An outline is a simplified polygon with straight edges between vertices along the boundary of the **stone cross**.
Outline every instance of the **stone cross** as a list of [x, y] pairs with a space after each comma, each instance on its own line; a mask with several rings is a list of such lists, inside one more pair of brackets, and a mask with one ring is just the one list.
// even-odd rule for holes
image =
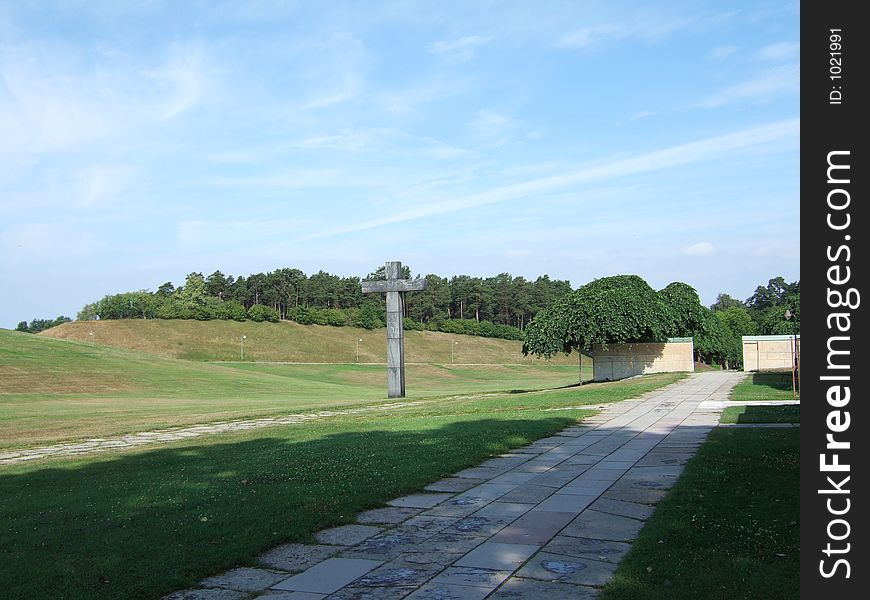
[[404, 338], [403, 329], [403, 299], [400, 292], [425, 290], [427, 283], [425, 279], [400, 279], [402, 272], [402, 263], [398, 261], [388, 261], [385, 268], [386, 280], [372, 281], [362, 281], [362, 293], [386, 293], [387, 315], [387, 355], [388, 377], [388, 398], [405, 398]]

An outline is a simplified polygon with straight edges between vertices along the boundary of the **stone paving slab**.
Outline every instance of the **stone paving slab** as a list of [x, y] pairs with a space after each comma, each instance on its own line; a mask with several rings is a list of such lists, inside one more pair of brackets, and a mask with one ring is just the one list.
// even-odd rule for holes
[[365, 524], [397, 524], [409, 519], [421, 513], [423, 509], [403, 507], [393, 507], [388, 507], [369, 510], [358, 514], [356, 519], [358, 523]]
[[607, 562], [619, 563], [630, 548], [630, 544], [626, 543], [588, 538], [580, 538], [561, 535], [557, 535], [547, 545], [542, 548], [542, 552], [578, 557]]
[[504, 581], [512, 572], [508, 570], [500, 570], [484, 569], [476, 567], [449, 567], [432, 580], [432, 584], [439, 584], [469, 586], [487, 588], [491, 590], [494, 589]]
[[558, 582], [548, 582], [518, 577], [512, 577], [487, 600], [530, 600], [534, 599], [549, 600], [593, 600], [598, 597], [598, 589]]
[[575, 513], [547, 511], [535, 509], [512, 523], [500, 531], [493, 537], [493, 541], [512, 544], [536, 544], [541, 545], [554, 536], [557, 532], [563, 528], [576, 516]]
[[257, 600], [324, 600], [327, 596], [326, 594], [322, 594], [306, 592], [274, 591], [271, 591], [261, 595], [256, 596]]
[[489, 542], [485, 542], [454, 563], [458, 567], [472, 567], [484, 569], [514, 571], [541, 547], [538, 545]]
[[245, 592], [254, 592], [261, 591], [286, 578], [286, 573], [263, 569], [243, 567], [231, 570], [219, 575], [208, 578], [198, 584], [207, 588], [222, 588]]
[[499, 500], [504, 502], [519, 503], [528, 503], [537, 504], [550, 496], [557, 490], [546, 486], [539, 486], [532, 484], [525, 484], [518, 487], [504, 495]]
[[[598, 589], [609, 579], [645, 521], [719, 419], [717, 411], [698, 411], [701, 401], [723, 398], [743, 374], [719, 373], [697, 375], [642, 397], [604, 407], [601, 413], [581, 427], [573, 427], [429, 485], [426, 493], [409, 495], [390, 502], [389, 506], [360, 513], [357, 524], [319, 532], [320, 546], [283, 545], [260, 558], [283, 578], [258, 597], [276, 600], [514, 600], [580, 600], [597, 597]], [[193, 600], [240, 600], [252, 593], [211, 586], [206, 589], [184, 591]]]
[[640, 520], [646, 520], [651, 516], [654, 510], [653, 506], [609, 498], [601, 497], [591, 504], [590, 508], [600, 512], [632, 518]]
[[315, 537], [319, 543], [326, 545], [353, 546], [384, 531], [379, 527], [367, 525], [346, 525], [328, 529], [318, 532]]
[[389, 501], [387, 505], [398, 507], [427, 509], [439, 504], [451, 498], [454, 494], [446, 493], [427, 493], [425, 494], [414, 494], [402, 497]]
[[463, 492], [485, 481], [485, 479], [451, 477], [443, 479], [432, 484], [427, 485], [424, 489], [429, 492], [449, 492], [456, 493]]
[[336, 591], [383, 564], [382, 561], [359, 559], [329, 558], [299, 574], [284, 580], [272, 587], [277, 590], [323, 593], [328, 594]]
[[197, 589], [181, 590], [165, 596], [160, 600], [241, 600], [246, 598], [250, 595], [246, 592], [242, 592], [226, 589]]
[[605, 585], [611, 578], [617, 567], [616, 563], [606, 562], [570, 556], [540, 552], [533, 557], [530, 561], [517, 572], [517, 576], [521, 577], [553, 582], [569, 583], [596, 587]]
[[385, 561], [389, 561], [403, 553], [412, 551], [417, 545], [426, 540], [429, 536], [404, 531], [388, 530], [357, 545], [342, 554], [342, 557]]
[[491, 590], [487, 588], [451, 584], [435, 583], [430, 582], [420, 588], [412, 594], [407, 596], [405, 600], [482, 600], [489, 594]]
[[291, 544], [283, 544], [258, 557], [258, 562], [270, 567], [288, 572], [301, 571], [330, 557], [344, 549], [342, 546]]

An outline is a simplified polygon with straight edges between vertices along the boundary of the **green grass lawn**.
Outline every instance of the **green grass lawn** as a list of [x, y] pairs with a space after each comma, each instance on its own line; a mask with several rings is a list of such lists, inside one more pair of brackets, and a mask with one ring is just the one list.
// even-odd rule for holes
[[679, 374], [661, 374], [621, 382], [594, 384], [540, 392], [452, 396], [426, 399], [418, 406], [385, 412], [373, 420], [370, 416], [348, 415], [306, 423], [210, 437], [158, 447], [72, 459], [0, 467], [0, 575], [4, 598], [155, 598], [237, 564], [252, 564], [255, 555], [282, 542], [310, 542], [316, 529], [352, 522], [354, 514], [497, 454], [552, 433], [592, 412], [581, 407], [635, 396], [681, 379]]
[[799, 597], [799, 431], [795, 429], [719, 429], [713, 431], [669, 494], [659, 505], [601, 596], [601, 600], [675, 600], [720, 599], [724, 600], [791, 599]]
[[746, 378], [733, 389], [731, 399], [735, 401], [785, 401], [800, 400], [799, 390], [796, 398], [794, 397], [791, 371], [772, 371], [770, 372], [756, 372]]
[[[231, 321], [159, 320], [126, 319], [118, 320], [72, 322], [41, 332], [40, 337], [72, 340], [140, 351], [170, 358], [204, 361], [239, 361], [242, 350], [240, 339], [244, 335], [244, 359], [248, 361], [312, 362], [323, 363], [356, 363], [359, 348], [359, 363], [386, 363], [386, 328], [368, 330], [359, 328], [304, 325], [289, 321], [274, 323], [237, 322]], [[406, 331], [405, 359], [408, 363], [461, 364], [521, 364], [536, 365], [542, 362], [533, 356], [522, 356], [520, 341], [426, 331]], [[562, 353], [552, 358], [551, 364], [577, 365], [577, 353], [565, 357]]]
[[746, 424], [769, 423], [800, 423], [800, 405], [786, 405], [784, 406], [738, 406], [726, 408], [722, 413], [720, 423], [726, 424], [735, 423]]
[[[281, 415], [296, 412], [378, 403], [386, 397], [386, 369], [380, 365], [224, 363], [213, 364], [159, 357], [137, 351], [0, 330], [0, 448], [17, 448], [90, 437], [103, 437], [158, 428], [232, 419]], [[529, 365], [485, 365], [481, 366], [421, 364], [407, 366], [409, 398], [503, 391], [562, 387], [577, 382], [577, 365], [557, 365], [539, 361]]]

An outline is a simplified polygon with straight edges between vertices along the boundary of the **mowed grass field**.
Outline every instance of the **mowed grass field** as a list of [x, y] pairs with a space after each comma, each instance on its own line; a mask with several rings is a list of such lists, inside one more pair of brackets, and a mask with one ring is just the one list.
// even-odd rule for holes
[[737, 401], [789, 401], [800, 400], [800, 392], [798, 388], [796, 396], [793, 387], [792, 370], [783, 371], [765, 371], [752, 373], [737, 385], [732, 392], [731, 399]]
[[[42, 337], [73, 340], [141, 351], [166, 357], [204, 361], [240, 361], [242, 351], [240, 338], [244, 335], [244, 360], [256, 362], [329, 363], [356, 363], [359, 339], [359, 363], [386, 363], [386, 329], [367, 330], [359, 328], [301, 325], [294, 322], [266, 323], [225, 321], [157, 320], [131, 319], [67, 323], [40, 333]], [[531, 356], [524, 357], [521, 352], [521, 342], [517, 341], [424, 331], [405, 331], [405, 355], [407, 363], [460, 364], [549, 364], [578, 365], [576, 353], [568, 357], [560, 355], [546, 362]], [[584, 363], [592, 361], [584, 356]]]
[[[67, 440], [101, 437], [159, 428], [241, 418], [269, 416], [382, 402], [386, 394], [386, 372], [382, 365], [220, 363], [214, 364], [168, 358], [94, 343], [54, 339], [0, 329], [0, 448], [19, 448]], [[577, 382], [577, 366], [539, 361], [526, 365], [504, 365], [416, 364], [407, 366], [409, 398], [562, 387]]]
[[[353, 522], [354, 515], [454, 472], [554, 432], [595, 412], [593, 406], [633, 397], [680, 380], [682, 374], [660, 374], [626, 381], [576, 386], [576, 365], [543, 365], [502, 366], [424, 365], [409, 367], [409, 389], [417, 404], [370, 414], [339, 415], [314, 421], [210, 436], [168, 444], [0, 467], [0, 586], [2, 598], [153, 599], [236, 565], [254, 565], [258, 554], [284, 542], [313, 542], [313, 532], [326, 527]], [[32, 442], [93, 436], [96, 430], [112, 432], [227, 417], [384, 402], [384, 366], [362, 365], [211, 364], [165, 358], [129, 350], [0, 330], [0, 426], [5, 444], [19, 446], [24, 436]]]

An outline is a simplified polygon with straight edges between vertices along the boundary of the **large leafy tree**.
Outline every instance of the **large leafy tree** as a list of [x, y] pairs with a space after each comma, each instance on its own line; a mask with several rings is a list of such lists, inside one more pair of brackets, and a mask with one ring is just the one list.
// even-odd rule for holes
[[744, 307], [744, 303], [739, 300], [732, 297], [726, 293], [718, 294], [716, 302], [710, 306], [710, 309], [715, 312], [723, 311], [733, 307]]
[[560, 351], [569, 354], [572, 350], [589, 351], [593, 344], [602, 344], [636, 342], [663, 342], [672, 334], [673, 316], [661, 296], [640, 277], [633, 275], [619, 275], [596, 280], [565, 296], [551, 307], [538, 314], [527, 329], [523, 353], [549, 357]]
[[709, 318], [708, 311], [700, 303], [700, 299], [695, 289], [687, 284], [680, 282], [674, 282], [665, 287], [659, 294], [670, 314], [672, 320], [671, 335], [675, 337], [690, 337], [700, 330], [702, 326]]

